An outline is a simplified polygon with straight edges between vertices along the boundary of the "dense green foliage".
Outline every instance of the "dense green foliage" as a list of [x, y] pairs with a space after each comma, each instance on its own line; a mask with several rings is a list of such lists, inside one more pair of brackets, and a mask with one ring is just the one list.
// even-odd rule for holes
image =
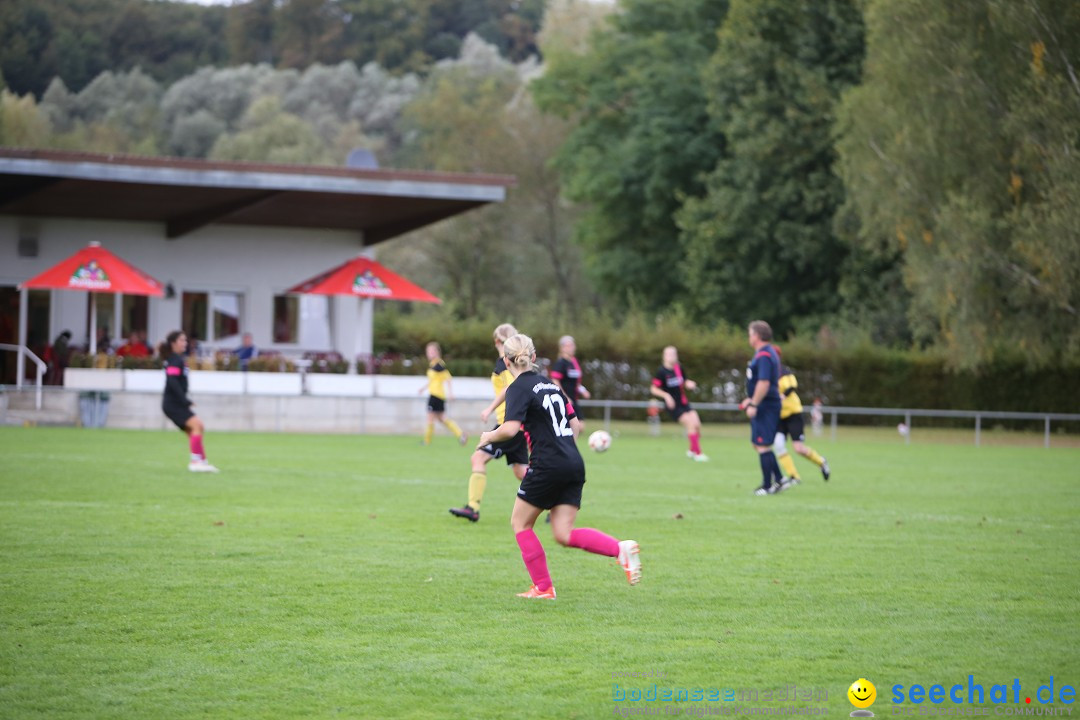
[[547, 74], [534, 85], [540, 107], [574, 119], [576, 124], [559, 156], [558, 166], [563, 170], [567, 195], [587, 208], [575, 230], [601, 291], [621, 303], [633, 297], [650, 309], [662, 309], [686, 295], [675, 215], [681, 196], [701, 192], [701, 174], [711, 169], [722, 145], [722, 137], [711, 125], [707, 109], [708, 99], [699, 75], [717, 44], [716, 31], [726, 13], [727, 3], [714, 0], [633, 0], [622, 3], [622, 12], [614, 16], [611, 30], [596, 34], [587, 54], [562, 53], [549, 56]]
[[[863, 673], [879, 683], [875, 714], [890, 714], [889, 684], [961, 682], [971, 673], [984, 685], [1015, 677], [1029, 693], [1055, 676], [1058, 689], [1080, 675], [1075, 648], [1078, 570], [1066, 555], [1080, 540], [1074, 450], [971, 446], [968, 432], [954, 445], [903, 443], [898, 434], [841, 429], [837, 442], [810, 440], [831, 462], [834, 477], [826, 485], [801, 457], [804, 485], [777, 497], [753, 497], [759, 470], [742, 428], [705, 426], [702, 442], [713, 463], [688, 462], [682, 434], [668, 425], [660, 437], [647, 436], [643, 423], [619, 426], [611, 451], [589, 455], [580, 523], [641, 543], [643, 582], [630, 588], [610, 559], [556, 546], [544, 524], [537, 525], [559, 598], [546, 603], [518, 599], [529, 583], [508, 520], [517, 484], [507, 469], [491, 463], [482, 519], [475, 525], [450, 516], [446, 509], [465, 500], [469, 451], [440, 433], [430, 447], [418, 448], [419, 426], [412, 437], [216, 434], [210, 416], [206, 448], [221, 475], [194, 475], [185, 470], [187, 447], [180, 432], [0, 428], [5, 470], [0, 476], [0, 590], [0, 699], [6, 717], [241, 718], [601, 718], [621, 706], [690, 718], [725, 703], [614, 703], [611, 685], [648, 687], [652, 680], [613, 678], [613, 673], [662, 671], [661, 687], [825, 688], [827, 716], [848, 716], [847, 686]], [[759, 703], [772, 709], [802, 703]]]
[[31, 93], [40, 97], [54, 77], [59, 77], [70, 87], [81, 90], [103, 71], [125, 71], [139, 67], [160, 81], [174, 81], [204, 65], [220, 65], [230, 62], [225, 40], [227, 9], [176, 2], [147, 2], [139, 0], [8, 0], [0, 4], [0, 69], [10, 90], [19, 94]]
[[422, 70], [438, 59], [456, 57], [467, 34], [474, 33], [497, 46], [508, 58], [520, 61], [537, 52], [536, 38], [545, 5], [542, 0], [243, 0], [226, 7], [164, 1], [130, 0], [10, 0], [0, 4], [0, 70], [13, 92], [41, 95], [54, 76], [62, 79], [68, 87], [79, 91], [104, 70], [125, 71], [138, 67], [161, 83], [171, 83], [205, 65], [226, 66], [255, 63], [302, 69], [317, 62], [335, 64], [347, 59], [361, 65], [373, 61], [390, 70]]
[[942, 338], [957, 365], [976, 366], [1004, 347], [1022, 349], [1036, 362], [1050, 365], [1080, 350], [1080, 165], [1080, 4], [1057, 0], [965, 0], [949, 3], [920, 0], [909, 2], [872, 2], [867, 6], [868, 50], [865, 80], [844, 99], [838, 145], [848, 200], [848, 219], [857, 245], [898, 262], [912, 296], [909, 317], [917, 336], [926, 341]]
[[841, 307], [838, 289], [846, 248], [833, 232], [833, 214], [843, 199], [843, 185], [833, 172], [833, 108], [842, 91], [858, 82], [863, 54], [862, 16], [852, 0], [735, 0], [721, 29], [719, 45], [705, 69], [704, 83], [713, 124], [725, 140], [720, 158], [708, 175], [704, 196], [687, 199], [679, 215], [686, 255], [683, 265], [690, 292], [688, 303], [699, 319], [720, 317], [737, 322], [758, 316], [772, 318], [774, 330], [785, 334], [798, 317], [831, 315]]

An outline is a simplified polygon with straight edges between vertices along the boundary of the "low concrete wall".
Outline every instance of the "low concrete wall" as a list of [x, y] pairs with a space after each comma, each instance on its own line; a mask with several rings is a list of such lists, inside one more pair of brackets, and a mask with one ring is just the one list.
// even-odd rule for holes
[[[336, 397], [305, 395], [272, 395], [192, 393], [196, 412], [210, 431], [253, 431], [260, 432], [393, 434], [422, 433], [426, 422], [426, 395], [417, 395], [418, 383], [413, 381], [411, 397]], [[106, 428], [137, 429], [173, 429], [173, 425], [161, 412], [161, 393], [109, 390]], [[87, 391], [50, 388], [44, 395], [43, 411], [33, 411], [33, 392], [5, 394], [5, 413], [23, 421], [70, 425], [80, 425], [80, 394]], [[493, 425], [480, 420], [480, 412], [490, 403], [490, 399], [456, 399], [448, 405], [448, 413], [465, 431], [474, 436]], [[440, 426], [436, 430], [436, 436], [449, 433]]]
[[[426, 398], [427, 379], [423, 376], [367, 375], [276, 373], [213, 371], [189, 371], [189, 389], [193, 396], [204, 394], [294, 396], [416, 398]], [[160, 393], [164, 390], [164, 373], [160, 370], [135, 370], [70, 368], [65, 371], [64, 388], [79, 390], [125, 391]], [[493, 392], [490, 378], [460, 377], [451, 380], [451, 391], [454, 398], [461, 400], [490, 400]]]

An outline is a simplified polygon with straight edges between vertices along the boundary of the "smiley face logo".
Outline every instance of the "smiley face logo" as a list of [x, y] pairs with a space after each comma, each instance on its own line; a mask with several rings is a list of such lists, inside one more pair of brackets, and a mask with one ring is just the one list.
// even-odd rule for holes
[[851, 685], [848, 690], [848, 696], [849, 700], [856, 708], [865, 709], [872, 705], [876, 699], [876, 688], [872, 683], [864, 678], [860, 678]]

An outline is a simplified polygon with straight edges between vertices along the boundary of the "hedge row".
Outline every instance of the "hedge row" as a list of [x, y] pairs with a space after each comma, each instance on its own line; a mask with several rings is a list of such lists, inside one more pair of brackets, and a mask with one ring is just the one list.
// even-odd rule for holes
[[[804, 404], [819, 398], [827, 405], [938, 409], [1080, 413], [1080, 362], [1041, 369], [1028, 368], [1022, 357], [1001, 358], [975, 371], [956, 370], [941, 352], [887, 349], [859, 340], [846, 344], [824, 333], [813, 339], [799, 337], [780, 343], [785, 363], [795, 370]], [[561, 334], [574, 334], [585, 377], [583, 381], [598, 399], [647, 399], [650, 379], [659, 364], [663, 346], [676, 344], [685, 373], [702, 386], [690, 400], [736, 402], [745, 394], [745, 369], [751, 353], [743, 328], [724, 328], [703, 332], [671, 318], [644, 319], [636, 312], [620, 323], [588, 314], [567, 328], [548, 321], [523, 322], [517, 327], [533, 337], [542, 364], [557, 357], [557, 341]], [[496, 323], [489, 319], [452, 320], [437, 312], [377, 315], [376, 351], [400, 354], [402, 359], [379, 372], [422, 373], [426, 366], [422, 349], [429, 340], [440, 341], [448, 366], [455, 375], [487, 375], [496, 358], [490, 335]]]

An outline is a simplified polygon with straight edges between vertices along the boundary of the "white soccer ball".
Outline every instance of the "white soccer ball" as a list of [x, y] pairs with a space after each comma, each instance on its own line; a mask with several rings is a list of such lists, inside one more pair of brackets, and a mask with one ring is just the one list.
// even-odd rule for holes
[[910, 430], [909, 426], [905, 423], [902, 422], [897, 425], [897, 430], [900, 435], [906, 438], [910, 434]]
[[610, 447], [612, 440], [611, 435], [607, 432], [603, 430], [599, 430], [592, 433], [588, 439], [588, 444], [589, 448], [596, 452], [604, 452]]

